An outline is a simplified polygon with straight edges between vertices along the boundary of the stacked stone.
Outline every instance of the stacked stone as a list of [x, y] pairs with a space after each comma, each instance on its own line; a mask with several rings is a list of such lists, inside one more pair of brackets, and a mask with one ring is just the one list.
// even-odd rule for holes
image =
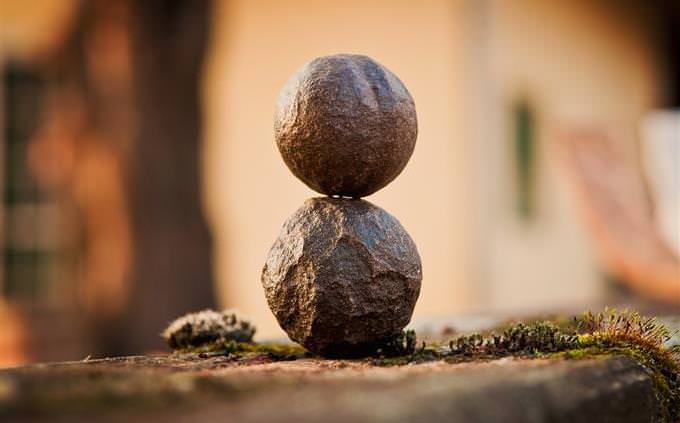
[[417, 134], [417, 124], [414, 101], [398, 77], [367, 56], [342, 54], [317, 58], [306, 64], [290, 78], [280, 93], [275, 121], [275, 139], [284, 161], [292, 173], [312, 189], [328, 196], [309, 199], [287, 220], [269, 253], [262, 274], [262, 281], [269, 306], [289, 337], [313, 352], [325, 356], [345, 357], [372, 354], [383, 344], [398, 335], [410, 320], [420, 289], [422, 274], [421, 262], [414, 242], [396, 219], [381, 208], [361, 199], [387, 185], [402, 171], [414, 150]]

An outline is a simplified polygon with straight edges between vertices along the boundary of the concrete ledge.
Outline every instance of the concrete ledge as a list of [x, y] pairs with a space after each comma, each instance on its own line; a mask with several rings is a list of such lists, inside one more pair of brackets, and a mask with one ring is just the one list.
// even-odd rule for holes
[[452, 365], [440, 362], [394, 367], [375, 367], [364, 361], [350, 361], [305, 359], [287, 362], [272, 362], [263, 357], [255, 357], [242, 363], [222, 358], [131, 357], [95, 361], [32, 366], [0, 371], [0, 419], [86, 421], [116, 421], [124, 418], [129, 421], [198, 421], [337, 422], [360, 421], [401, 422], [430, 421], [481, 422], [654, 422], [657, 411], [651, 378], [645, 368], [630, 359], [618, 357], [589, 360], [530, 360], [506, 359], [482, 363]]

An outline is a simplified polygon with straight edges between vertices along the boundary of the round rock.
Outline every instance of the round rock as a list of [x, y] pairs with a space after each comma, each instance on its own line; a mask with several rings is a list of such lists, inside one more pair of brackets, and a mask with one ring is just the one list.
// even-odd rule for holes
[[292, 339], [313, 352], [324, 356], [339, 357], [361, 356], [373, 353], [381, 343], [399, 333], [409, 323], [420, 289], [422, 276], [421, 261], [414, 242], [398, 221], [384, 210], [364, 200], [332, 198], [310, 198], [285, 223], [278, 238], [269, 252], [262, 274], [262, 282], [268, 303], [280, 325]]
[[315, 191], [325, 194], [357, 198], [372, 194], [389, 183], [403, 170], [414, 150], [417, 134], [417, 120], [413, 99], [403, 83], [390, 71], [369, 57], [360, 55], [339, 54], [315, 59], [305, 65], [291, 77], [280, 93], [274, 125], [276, 143], [285, 162], [294, 175]]

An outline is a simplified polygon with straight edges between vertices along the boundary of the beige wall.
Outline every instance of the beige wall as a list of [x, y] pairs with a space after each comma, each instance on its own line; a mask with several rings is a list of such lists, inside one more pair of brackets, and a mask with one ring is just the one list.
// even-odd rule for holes
[[[475, 233], [482, 238], [476, 263], [487, 290], [486, 303], [491, 309], [548, 309], [554, 307], [584, 307], [603, 300], [602, 268], [597, 264], [590, 241], [581, 224], [572, 196], [560, 167], [555, 143], [569, 130], [587, 128], [614, 130], [627, 142], [631, 141], [636, 126], [643, 113], [653, 107], [657, 98], [660, 75], [653, 37], [634, 10], [625, 10], [612, 4], [582, 0], [557, 1], [525, 0], [501, 1], [486, 2], [486, 34], [482, 41], [486, 71], [478, 74], [477, 86], [483, 86], [485, 96], [479, 97], [482, 118], [477, 147], [469, 155], [478, 174], [477, 216]], [[510, 108], [517, 96], [525, 96], [535, 106], [537, 125], [536, 190], [537, 207], [535, 220], [527, 225], [515, 217]]]
[[[596, 263], [550, 148], [559, 132], [574, 125], [597, 123], [634, 125], [641, 112], [654, 102], [657, 74], [651, 50], [641, 31], [623, 17], [585, 1], [496, 0], [360, 1], [262, 1], [234, 0], [218, 2], [214, 43], [205, 81], [206, 106], [205, 195], [216, 242], [217, 274], [222, 302], [254, 317], [263, 337], [282, 335], [266, 305], [259, 279], [264, 259], [284, 220], [307, 198], [315, 195], [287, 171], [273, 142], [272, 120], [277, 93], [290, 74], [312, 57], [341, 52], [363, 53], [375, 58], [400, 76], [415, 98], [419, 122], [419, 136], [414, 155], [401, 177], [368, 199], [395, 215], [415, 239], [423, 259], [424, 277], [416, 318], [476, 310], [535, 309], [596, 302], [601, 292]], [[528, 228], [519, 225], [514, 215], [512, 170], [507, 105], [520, 92], [526, 93], [539, 109], [538, 220]]]

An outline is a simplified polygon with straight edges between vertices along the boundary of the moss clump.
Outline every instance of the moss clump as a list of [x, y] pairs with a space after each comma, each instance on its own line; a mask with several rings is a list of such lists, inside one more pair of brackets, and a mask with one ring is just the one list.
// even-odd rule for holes
[[249, 321], [239, 316], [235, 311], [227, 310], [220, 312], [212, 310], [204, 310], [199, 312], [186, 314], [172, 322], [163, 332], [162, 336], [173, 350], [199, 347], [205, 344], [233, 341], [239, 343], [251, 342], [256, 329]]
[[509, 326], [500, 334], [491, 333], [489, 336], [485, 337], [480, 334], [474, 334], [460, 337], [449, 342], [450, 356], [477, 356], [481, 355], [493, 357], [498, 356], [502, 357], [511, 355], [520, 356], [530, 356], [539, 352], [544, 353], [560, 351], [571, 347], [576, 339], [575, 335], [563, 333], [559, 327], [550, 321], [539, 321], [529, 324], [519, 323]]
[[385, 340], [384, 342], [380, 343], [376, 350], [376, 356], [393, 357], [412, 355], [415, 351], [416, 343], [416, 334], [414, 330], [405, 330], [407, 331], [402, 331], [398, 334]]
[[370, 359], [371, 363], [378, 366], [393, 366], [427, 362], [441, 360], [444, 356], [437, 345], [427, 345], [424, 341], [417, 349], [414, 342], [412, 352], [407, 355], [383, 355]]

